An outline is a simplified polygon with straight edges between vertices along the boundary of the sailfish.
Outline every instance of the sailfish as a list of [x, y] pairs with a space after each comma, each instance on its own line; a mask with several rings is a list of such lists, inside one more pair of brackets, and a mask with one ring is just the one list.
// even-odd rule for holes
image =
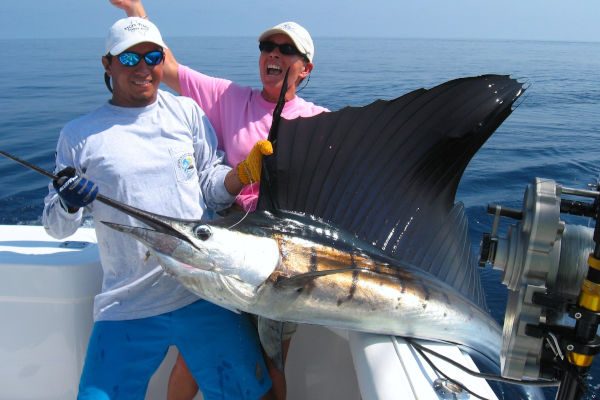
[[[146, 226], [126, 226], [108, 222], [104, 223], [143, 242], [160, 260], [162, 267], [198, 296], [230, 309], [251, 313], [270, 320], [315, 324], [359, 331], [455, 343], [475, 350], [498, 364], [502, 331], [488, 312], [474, 254], [471, 249], [464, 205], [454, 200], [461, 177], [471, 158], [512, 111], [525, 89], [523, 83], [504, 75], [485, 75], [452, 80], [429, 89], [418, 89], [393, 100], [378, 100], [364, 107], [349, 107], [311, 117], [276, 121], [279, 125], [272, 137], [275, 153], [264, 160], [257, 211], [246, 215], [235, 213], [207, 222], [164, 217], [118, 203], [113, 205]], [[269, 355], [276, 356], [277, 348], [267, 343], [267, 334], [260, 337]]]

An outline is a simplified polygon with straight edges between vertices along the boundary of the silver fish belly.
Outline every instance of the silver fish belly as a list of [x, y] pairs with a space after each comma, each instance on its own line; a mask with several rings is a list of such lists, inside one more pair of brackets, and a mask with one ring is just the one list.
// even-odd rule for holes
[[[233, 245], [207, 244], [206, 251], [201, 252], [186, 242], [180, 241], [178, 250], [169, 254], [159, 251], [156, 242], [151, 247], [161, 260], [163, 267], [189, 289], [201, 297], [227, 308], [252, 313], [275, 320], [314, 324], [367, 332], [458, 343], [473, 348], [497, 360], [502, 331], [497, 323], [485, 312], [451, 287], [418, 268], [408, 265], [392, 265], [376, 260], [365, 254], [342, 251], [333, 247], [290, 236], [276, 235], [272, 240], [276, 245], [278, 262], [272, 268], [272, 272], [262, 283], [256, 284], [241, 279], [245, 275], [256, 275], [248, 269], [256, 268], [265, 269], [261, 262], [273, 259], [273, 246], [262, 247], [257, 243], [250, 249], [240, 247], [239, 242], [253, 235], [239, 233]], [[217, 260], [226, 265], [208, 267], [204, 259]], [[253, 256], [241, 256], [239, 251], [256, 252]], [[235, 264], [248, 259], [256, 259], [257, 263]], [[221, 228], [211, 227], [213, 234]]]

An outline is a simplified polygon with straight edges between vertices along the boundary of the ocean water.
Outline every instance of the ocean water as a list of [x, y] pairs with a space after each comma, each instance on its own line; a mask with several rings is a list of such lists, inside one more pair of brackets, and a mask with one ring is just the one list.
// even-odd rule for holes
[[[377, 99], [391, 99], [421, 87], [431, 87], [453, 78], [491, 73], [507, 74], [527, 82], [528, 88], [523, 101], [471, 161], [462, 179], [457, 196], [465, 205], [469, 216], [472, 245], [477, 253], [482, 233], [491, 231], [492, 219], [486, 212], [487, 203], [496, 203], [520, 209], [526, 185], [536, 177], [553, 179], [564, 186], [582, 188], [596, 181], [600, 172], [600, 43], [394, 39], [316, 38], [315, 70], [300, 96], [334, 110], [349, 105], [365, 105]], [[49, 170], [53, 169], [53, 154], [60, 129], [69, 120], [94, 109], [110, 97], [103, 83], [103, 71], [100, 59], [103, 47], [102, 39], [60, 39], [56, 40], [0, 40], [6, 58], [0, 67], [0, 148]], [[204, 72], [255, 87], [259, 87], [257, 43], [254, 38], [204, 38], [167, 38], [179, 62]], [[39, 224], [48, 180], [0, 156], [0, 224]], [[482, 273], [489, 308], [500, 323], [503, 319], [507, 292], [500, 283], [500, 273], [486, 268]], [[600, 362], [596, 360], [591, 371], [589, 399], [595, 398], [600, 386]], [[585, 225], [591, 223], [585, 219], [564, 217], [568, 223]]]

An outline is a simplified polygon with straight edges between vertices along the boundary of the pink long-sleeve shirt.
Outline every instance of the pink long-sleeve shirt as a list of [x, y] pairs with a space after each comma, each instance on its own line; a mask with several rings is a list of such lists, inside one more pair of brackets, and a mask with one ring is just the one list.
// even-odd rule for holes
[[[227, 163], [231, 166], [235, 166], [244, 159], [258, 140], [266, 139], [272, 123], [272, 116], [275, 104], [267, 101], [262, 97], [260, 90], [238, 85], [229, 80], [207, 76], [188, 67], [180, 65], [178, 71], [182, 94], [195, 100], [207, 115], [216, 132], [220, 149], [226, 153]], [[329, 110], [297, 97], [286, 102], [282, 114], [283, 118], [290, 119], [312, 116]], [[258, 185], [250, 185], [244, 188], [236, 200], [245, 210], [254, 211], [258, 196]]]

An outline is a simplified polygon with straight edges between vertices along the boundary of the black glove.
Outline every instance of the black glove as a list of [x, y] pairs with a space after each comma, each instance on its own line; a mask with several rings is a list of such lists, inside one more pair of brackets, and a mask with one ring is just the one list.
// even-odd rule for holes
[[84, 207], [93, 201], [96, 197], [98, 193], [98, 188], [95, 183], [83, 177], [79, 176], [73, 167], [67, 167], [57, 173], [57, 178], [53, 181], [53, 185], [59, 196], [63, 204], [67, 206], [67, 211], [72, 213], [77, 211], [80, 207]]

